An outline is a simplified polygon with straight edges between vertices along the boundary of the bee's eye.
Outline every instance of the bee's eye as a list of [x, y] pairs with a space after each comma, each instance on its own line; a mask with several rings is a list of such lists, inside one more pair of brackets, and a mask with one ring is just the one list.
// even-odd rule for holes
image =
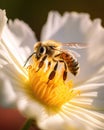
[[39, 51], [41, 54], [45, 53], [46, 49], [45, 47], [41, 46], [39, 49]]

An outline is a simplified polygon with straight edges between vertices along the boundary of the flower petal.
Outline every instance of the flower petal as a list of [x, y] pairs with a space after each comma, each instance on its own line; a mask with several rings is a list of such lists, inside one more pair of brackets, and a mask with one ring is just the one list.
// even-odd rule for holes
[[[88, 129], [87, 126], [91, 129], [94, 130], [103, 130], [104, 126], [104, 113], [100, 113], [92, 110], [93, 111], [85, 109], [81, 107], [76, 106], [69, 103], [68, 105], [67, 103], [67, 105], [63, 107], [63, 113], [65, 114], [63, 118], [66, 118], [67, 116], [67, 121], [69, 117], [70, 120], [70, 118], [75, 121], [76, 119], [76, 125], [77, 123], [77, 119], [80, 123], [81, 120], [82, 125], [84, 125], [86, 130]], [[74, 125], [76, 126], [75, 123]], [[66, 117], [65, 116], [66, 114]]]
[[[104, 43], [103, 45], [104, 37], [104, 29], [101, 25], [101, 21], [98, 19], [93, 20], [95, 21], [91, 21], [88, 14], [82, 13], [78, 13], [74, 12], [70, 13], [66, 13], [62, 16], [56, 12], [50, 12], [48, 18], [48, 19], [44, 27], [43, 28], [41, 35], [41, 40], [53, 39], [64, 43], [67, 42], [81, 42], [82, 44], [87, 43], [88, 43], [88, 47], [86, 49], [82, 49], [76, 50], [81, 56], [78, 60], [79, 61], [81, 70], [79, 76], [78, 74], [78, 78], [75, 77], [75, 85], [83, 82], [86, 80], [87, 80], [92, 76], [94, 76], [104, 64], [104, 57], [103, 59], [104, 51]], [[97, 54], [96, 52], [95, 50], [97, 50]]]
[[[67, 42], [85, 42], [87, 31], [89, 27], [91, 24], [91, 19], [90, 21], [89, 16], [90, 15], [81, 13], [79, 14], [75, 12], [69, 13], [67, 12], [63, 14], [65, 15], [61, 16], [58, 12], [53, 11], [55, 12], [50, 12], [48, 16], [47, 23], [46, 21], [45, 27], [44, 25], [41, 33], [41, 40], [46, 40], [51, 39], [59, 41], [64, 43]], [[87, 26], [84, 26], [85, 25]]]
[[78, 106], [85, 107], [83, 108], [95, 110], [100, 112], [103, 111], [104, 111], [104, 99], [103, 101], [104, 97], [104, 83], [90, 83], [85, 85], [84, 85], [80, 87], [77, 88], [80, 89], [81, 93], [79, 97], [78, 97], [74, 100], [70, 101], [76, 106], [76, 105]]
[[21, 114], [25, 114], [23, 115], [29, 118], [34, 119], [37, 123], [40, 122], [44, 121], [46, 118], [45, 107], [34, 99], [33, 99], [27, 95], [25, 94], [27, 93], [23, 93], [23, 90], [20, 94], [19, 92], [19, 97], [17, 101], [17, 105], [18, 109], [23, 113]]
[[41, 125], [43, 126], [41, 127], [47, 130], [49, 129], [52, 130], [80, 130], [78, 129], [83, 130], [83, 129], [86, 130], [94, 130], [90, 128], [92, 127], [90, 126], [89, 128], [89, 126], [84, 124], [81, 120], [79, 120], [76, 118], [72, 116], [74, 114], [70, 115], [72, 114], [69, 115], [69, 112], [67, 116], [66, 113], [62, 112], [61, 112], [60, 111], [60, 115], [51, 116], [51, 117], [44, 121], [43, 121]]
[[[9, 78], [10, 78], [13, 80], [14, 80], [12, 76], [13, 74], [11, 76], [10, 74], [8, 79], [8, 75], [8, 74], [6, 70], [5, 71], [6, 66], [5, 64], [5, 67], [1, 69], [0, 70], [1, 75], [0, 76], [0, 85], [1, 83], [0, 88], [0, 105], [4, 106], [5, 107], [11, 107], [15, 105], [16, 103], [16, 92], [15, 94], [14, 90]], [[10, 68], [9, 67], [8, 72], [10, 70], [12, 72]], [[7, 67], [8, 69], [8, 66]], [[5, 72], [7, 73], [4, 73]]]
[[6, 15], [5, 10], [1, 10], [0, 8], [0, 40], [1, 38], [2, 32], [4, 28], [5, 24], [6, 26], [7, 19]]
[[78, 130], [78, 129], [82, 130], [81, 129], [79, 129], [83, 127], [80, 127], [80, 123], [78, 122], [77, 121], [78, 125], [77, 123], [78, 127], [76, 129], [75, 125], [75, 121], [74, 123], [75, 119], [74, 121], [70, 119], [67, 123], [66, 119], [61, 117], [61, 116], [57, 114], [53, 116], [51, 116], [48, 118], [40, 122], [39, 123], [39, 127], [45, 130], [50, 130], [48, 129], [53, 130]]
[[25, 23], [24, 22], [19, 20], [20, 19], [15, 19], [14, 21], [10, 20], [9, 19], [8, 27], [11, 32], [15, 38], [18, 42], [19, 43], [17, 43], [19, 47], [26, 48], [28, 47], [32, 52], [33, 50], [33, 46], [34, 44], [37, 40], [35, 35], [31, 28]]
[[0, 76], [0, 85], [1, 83], [0, 88], [0, 94], [1, 104], [6, 107], [8, 106], [15, 105], [16, 105], [16, 102], [19, 97], [19, 93], [21, 92], [24, 87], [25, 84], [24, 84], [26, 77], [23, 76], [26, 76], [22, 74], [24, 73], [21, 73], [17, 70], [13, 64], [5, 64], [0, 70], [1, 75]]
[[[3, 45], [4, 45], [6, 49], [14, 55], [15, 59], [17, 59], [19, 63], [23, 66], [24, 63], [27, 58], [31, 52], [32, 51], [31, 44], [33, 47], [34, 42], [36, 41], [34, 37], [33, 33], [28, 26], [24, 23], [18, 20], [16, 20], [13, 24], [12, 21], [9, 23], [9, 28], [7, 25], [5, 28], [3, 32], [1, 41]], [[13, 31], [16, 30], [15, 32]], [[27, 37], [30, 36], [29, 38]], [[30, 40], [27, 40], [28, 39]]]
[[12, 86], [13, 85], [11, 85], [9, 80], [7, 76], [6, 78], [1, 72], [0, 81], [0, 105], [4, 107], [14, 107], [16, 104], [16, 92], [15, 94]]

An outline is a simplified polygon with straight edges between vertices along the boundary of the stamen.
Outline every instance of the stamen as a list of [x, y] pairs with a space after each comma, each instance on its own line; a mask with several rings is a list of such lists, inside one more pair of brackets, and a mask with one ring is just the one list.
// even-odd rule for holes
[[38, 64], [37, 66], [38, 62], [37, 64], [33, 65], [35, 64], [29, 66], [28, 68], [28, 72], [30, 88], [34, 94], [35, 99], [39, 100], [42, 103], [49, 107], [55, 107], [59, 108], [64, 104], [67, 102], [68, 102], [74, 97], [78, 94], [79, 94], [79, 91], [75, 90], [73, 90], [73, 85], [72, 80], [66, 81], [63, 80], [63, 71], [64, 70], [60, 71], [57, 70], [55, 75], [53, 79], [48, 82], [47, 83], [50, 73], [51, 72], [53, 71], [51, 67], [48, 67], [46, 71], [46, 69], [45, 66], [46, 68], [45, 63], [42, 67], [38, 72], [36, 72], [37, 68]]

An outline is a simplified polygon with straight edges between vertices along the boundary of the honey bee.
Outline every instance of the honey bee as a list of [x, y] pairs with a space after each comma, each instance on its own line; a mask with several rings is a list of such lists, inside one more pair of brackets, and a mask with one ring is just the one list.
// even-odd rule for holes
[[[38, 70], [37, 71], [42, 68], [43, 65], [46, 59], [50, 59], [48, 61], [48, 68], [51, 64], [51, 62], [55, 62], [53, 70], [50, 73], [48, 79], [51, 80], [53, 79], [56, 73], [58, 66], [59, 62], [64, 64], [63, 80], [65, 81], [67, 77], [67, 73], [68, 71], [72, 73], [74, 76], [78, 74], [80, 67], [79, 68], [79, 63], [75, 55], [74, 55], [75, 53], [70, 50], [71, 47], [78, 48], [78, 47], [81, 48], [81, 45], [77, 43], [62, 43], [51, 40], [47, 40], [49, 41], [41, 42], [37, 42], [34, 46], [34, 51], [27, 59], [24, 65], [25, 66], [31, 57], [34, 55], [37, 60], [39, 60]], [[67, 47], [67, 50], [63, 49], [63, 47]]]

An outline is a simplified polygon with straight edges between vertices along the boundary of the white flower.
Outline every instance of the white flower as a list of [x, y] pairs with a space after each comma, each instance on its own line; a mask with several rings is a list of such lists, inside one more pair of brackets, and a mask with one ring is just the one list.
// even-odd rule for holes
[[[48, 18], [47, 22], [44, 26], [41, 33], [41, 41], [52, 39], [62, 42], [76, 42], [87, 43], [90, 47], [82, 50], [78, 50], [78, 52], [81, 56], [79, 59], [81, 72], [78, 76], [73, 78], [74, 84], [73, 92], [69, 90], [72, 88], [67, 88], [68, 92], [63, 88], [67, 85], [72, 86], [70, 79], [68, 83], [63, 84], [62, 82], [61, 75], [59, 78], [58, 74], [55, 79], [56, 80], [60, 79], [60, 82], [53, 81], [48, 87], [53, 86], [53, 82], [57, 87], [57, 91], [55, 90], [57, 97], [54, 97], [55, 94], [52, 93], [52, 88], [46, 88], [47, 84], [42, 83], [45, 81], [47, 73], [43, 71], [44, 68], [36, 74], [31, 70], [31, 66], [28, 70], [23, 67], [25, 61], [29, 55], [33, 52], [33, 48], [34, 44], [37, 40], [33, 32], [28, 25], [21, 21], [17, 19], [14, 21], [9, 20], [8, 24], [6, 23], [7, 19], [4, 11], [0, 10], [0, 104], [6, 107], [16, 107], [28, 118], [33, 118], [37, 123], [38, 127], [44, 130], [104, 130], [104, 28], [101, 26], [100, 19], [96, 19], [93, 21], [91, 21], [88, 14], [72, 12], [73, 13], [66, 13], [62, 16], [57, 12], [50, 12]], [[44, 98], [45, 88], [49, 92]], [[65, 98], [69, 95], [68, 99], [62, 98], [64, 93]], [[58, 90], [62, 90], [66, 92], [62, 93]], [[80, 89], [80, 95], [78, 94]], [[71, 78], [69, 74], [69, 79]]]

